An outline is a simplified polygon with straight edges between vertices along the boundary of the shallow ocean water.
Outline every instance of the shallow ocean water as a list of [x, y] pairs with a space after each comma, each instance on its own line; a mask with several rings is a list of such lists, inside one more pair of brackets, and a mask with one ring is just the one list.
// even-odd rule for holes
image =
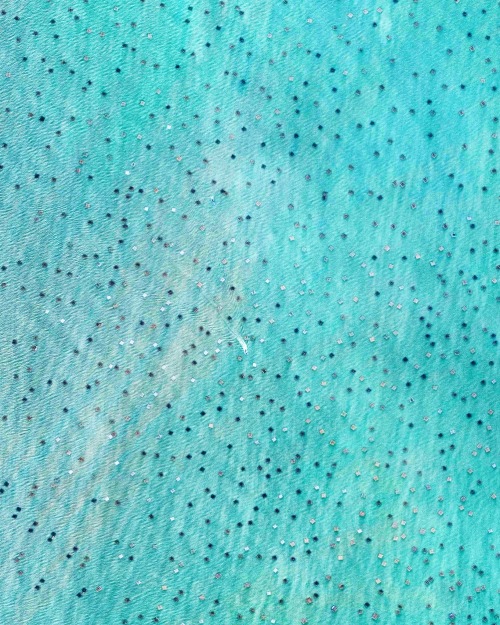
[[179, 625], [270, 622], [280, 625], [338, 623], [498, 623], [497, 462], [496, 433], [499, 222], [496, 196], [498, 115], [495, 2], [345, 2], [184, 3], [152, 1], [41, 3], [27, 1], [0, 6], [0, 138], [1, 296], [1, 509], [2, 521], [0, 622], [25, 625], [161, 623]]

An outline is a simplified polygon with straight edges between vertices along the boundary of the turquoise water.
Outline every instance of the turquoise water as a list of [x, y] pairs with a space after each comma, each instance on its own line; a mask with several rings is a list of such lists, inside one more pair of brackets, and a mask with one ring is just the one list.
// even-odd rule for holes
[[161, 623], [179, 625], [269, 622], [281, 625], [339, 623], [498, 623], [497, 462], [496, 435], [499, 227], [496, 191], [498, 117], [495, 2], [311, 1], [188, 4], [183, 2], [79, 0], [72, 4], [27, 1], [0, 6], [0, 146], [2, 446], [0, 484], [2, 526], [0, 623], [29, 625]]

